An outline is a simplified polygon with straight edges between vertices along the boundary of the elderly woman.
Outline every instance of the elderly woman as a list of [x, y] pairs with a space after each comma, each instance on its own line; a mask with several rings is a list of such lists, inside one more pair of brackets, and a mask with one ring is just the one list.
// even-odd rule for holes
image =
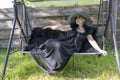
[[[81, 12], [82, 13], [77, 13], [71, 16], [70, 15], [69, 21], [70, 25], [72, 29], [72, 30], [65, 32], [56, 30], [46, 29], [45, 30], [38, 28], [34, 29], [32, 33], [31, 38], [29, 41], [28, 45], [25, 50], [30, 51], [32, 56], [40, 67], [44, 71], [50, 74], [53, 74], [58, 72], [62, 70], [68, 62], [72, 55], [73, 54], [76, 52], [89, 52], [91, 50], [91, 46], [96, 50], [105, 56], [107, 55], [106, 51], [102, 50], [98, 45], [94, 38], [95, 33], [96, 33], [94, 28], [90, 26], [92, 21], [91, 20], [90, 18], [83, 13]], [[52, 38], [51, 36], [52, 34]]]

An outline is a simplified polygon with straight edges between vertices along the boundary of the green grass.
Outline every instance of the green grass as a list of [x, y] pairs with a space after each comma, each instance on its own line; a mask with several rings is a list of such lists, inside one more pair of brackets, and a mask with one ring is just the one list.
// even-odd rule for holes
[[[23, 55], [18, 52], [18, 51], [10, 55], [5, 77], [4, 80], [118, 80], [118, 70], [115, 59], [115, 55], [114, 57], [112, 53], [111, 55], [109, 52], [109, 55], [105, 57], [100, 57], [96, 55], [78, 55], [74, 56], [74, 67], [73, 64], [73, 57], [71, 58], [69, 62], [66, 66], [61, 72], [54, 75], [50, 75], [46, 74], [42, 71], [41, 70], [34, 61], [31, 56], [27, 54], [28, 55]], [[3, 66], [5, 55], [6, 50], [0, 49], [0, 74], [1, 74]]]

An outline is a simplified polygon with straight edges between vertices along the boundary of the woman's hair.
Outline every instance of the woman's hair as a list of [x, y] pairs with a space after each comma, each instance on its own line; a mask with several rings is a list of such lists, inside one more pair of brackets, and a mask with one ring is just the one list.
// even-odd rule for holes
[[79, 27], [77, 23], [76, 25], [75, 21], [74, 23], [71, 23], [70, 26], [72, 29], [73, 30], [75, 30]]

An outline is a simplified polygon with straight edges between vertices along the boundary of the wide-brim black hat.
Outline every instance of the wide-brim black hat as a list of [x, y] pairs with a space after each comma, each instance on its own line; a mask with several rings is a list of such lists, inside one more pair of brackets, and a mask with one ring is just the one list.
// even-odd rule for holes
[[85, 19], [85, 23], [88, 25], [92, 25], [92, 21], [88, 13], [84, 11], [80, 11], [82, 12], [78, 12], [71, 15], [68, 20], [69, 24], [75, 23], [76, 19], [76, 17], [80, 16], [84, 18]]

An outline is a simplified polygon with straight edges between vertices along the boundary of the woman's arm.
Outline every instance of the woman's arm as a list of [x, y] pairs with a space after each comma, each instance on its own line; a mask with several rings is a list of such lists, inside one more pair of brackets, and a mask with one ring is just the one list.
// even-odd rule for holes
[[107, 55], [107, 52], [103, 50], [99, 47], [97, 43], [92, 36], [93, 35], [88, 35], [87, 37], [88, 41], [92, 46], [94, 48], [97, 50], [105, 56]]

